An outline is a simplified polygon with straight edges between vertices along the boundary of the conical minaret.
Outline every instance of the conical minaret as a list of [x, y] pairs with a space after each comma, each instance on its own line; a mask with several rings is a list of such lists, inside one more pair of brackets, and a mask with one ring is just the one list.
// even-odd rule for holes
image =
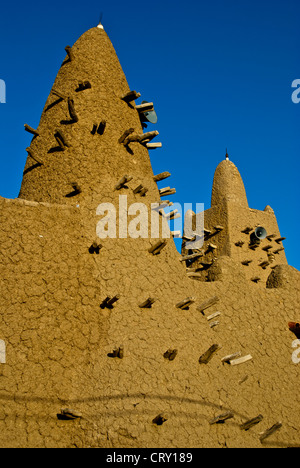
[[[204, 264], [203, 277], [205, 281], [209, 276], [209, 268], [218, 257], [225, 255], [242, 265], [248, 279], [264, 285], [273, 268], [278, 264], [287, 264], [283, 245], [276, 218], [273, 210], [268, 206], [262, 211], [249, 208], [245, 187], [239, 171], [226, 152], [226, 159], [220, 162], [215, 171], [212, 190], [211, 203], [211, 208], [204, 212], [204, 242], [201, 255], [193, 266], [195, 267], [197, 262], [200, 268]], [[265, 235], [261, 240], [255, 236], [256, 229], [261, 227], [265, 229]], [[183, 244], [183, 253], [186, 254], [185, 244]], [[202, 217], [203, 213], [197, 216]]]
[[73, 46], [65, 48], [68, 53], [60, 69], [42, 114], [40, 122], [28, 151], [28, 158], [26, 164], [19, 198], [35, 201], [85, 206], [95, 210], [98, 204], [111, 195], [118, 181], [125, 175], [131, 176], [131, 186], [133, 190], [141, 183], [147, 190], [147, 196], [142, 200], [156, 202], [160, 199], [156, 184], [153, 179], [153, 174], [145, 141], [141, 144], [137, 142], [125, 145], [126, 135], [132, 137], [143, 134], [143, 129], [134, 98], [121, 99], [131, 92], [112, 44], [101, 24], [83, 34]]
[[212, 191], [211, 204], [212, 207], [222, 204], [224, 200], [231, 203], [235, 203], [245, 208], [248, 208], [248, 203], [245, 189], [243, 181], [241, 176], [236, 166], [226, 157], [217, 167], [215, 172]]

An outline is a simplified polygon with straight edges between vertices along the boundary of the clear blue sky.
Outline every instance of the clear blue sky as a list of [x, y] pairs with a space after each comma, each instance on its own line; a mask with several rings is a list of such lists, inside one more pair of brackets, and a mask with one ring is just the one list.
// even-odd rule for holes
[[154, 172], [170, 171], [173, 177], [167, 182], [178, 190], [173, 200], [183, 203], [204, 203], [206, 209], [210, 207], [211, 188], [215, 167], [224, 158], [226, 146], [232, 161], [237, 165], [244, 180], [250, 207], [263, 210], [268, 203], [275, 210], [281, 234], [288, 239], [284, 243], [289, 264], [300, 269], [299, 229], [300, 105], [292, 102], [292, 81], [300, 78], [300, 0], [184, 0], [154, 0], [150, 2], [114, 0], [105, 2], [90, 0], [83, 1], [73, 0], [43, 2], [29, 1], [2, 2], [0, 35], [1, 45], [0, 78], [6, 82], [7, 104], [0, 104], [0, 152], [1, 158], [0, 195], [11, 199], [18, 196], [26, 155], [26, 149], [32, 137], [24, 131], [24, 122], [37, 128], [42, 110], [65, 54], [64, 47], [72, 44], [88, 29], [98, 24], [99, 16], [103, 11], [103, 24], [116, 50], [131, 88], [141, 92], [144, 100], [154, 101], [159, 120], [156, 128], [160, 133], [163, 149], [150, 152]]

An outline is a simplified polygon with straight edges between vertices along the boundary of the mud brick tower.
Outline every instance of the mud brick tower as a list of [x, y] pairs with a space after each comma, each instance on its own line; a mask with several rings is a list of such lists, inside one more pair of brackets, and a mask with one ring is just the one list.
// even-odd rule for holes
[[[135, 104], [139, 94], [129, 88], [113, 47], [103, 27], [99, 25], [85, 33], [67, 52], [44, 109], [37, 130], [26, 124], [25, 129], [33, 134], [19, 197], [13, 200], [0, 198], [0, 246], [1, 280], [0, 305], [0, 447], [292, 447], [300, 445], [298, 384], [300, 367], [292, 359], [296, 337], [287, 324], [300, 318], [299, 272], [287, 264], [275, 215], [269, 206], [263, 213], [249, 208], [242, 180], [235, 165], [226, 158], [217, 168], [213, 185], [211, 208], [205, 212], [205, 236], [203, 248], [190, 254], [183, 239], [182, 256], [176, 249], [173, 239], [154, 238], [150, 235], [133, 238], [124, 234], [104, 239], [97, 237], [96, 228], [102, 215], [97, 208], [103, 203], [119, 206], [120, 197], [128, 206], [141, 202], [150, 209], [152, 203], [161, 203], [175, 192], [172, 188], [159, 188], [160, 182], [170, 174], [153, 175], [150, 159], [151, 150], [160, 145], [152, 142], [158, 132], [145, 130], [142, 116], [147, 106]], [[268, 236], [254, 245], [251, 236], [260, 225], [265, 228]], [[117, 216], [117, 232], [123, 221]]]

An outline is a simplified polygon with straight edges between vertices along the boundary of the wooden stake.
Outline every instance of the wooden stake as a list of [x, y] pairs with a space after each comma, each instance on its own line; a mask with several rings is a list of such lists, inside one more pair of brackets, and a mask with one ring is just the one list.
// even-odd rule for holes
[[91, 246], [90, 245], [89, 252], [91, 254], [95, 254], [93, 253], [99, 254], [100, 251], [103, 247], [96, 239]]
[[103, 135], [106, 128], [107, 123], [106, 122], [105, 120], [102, 120], [99, 125], [98, 130], [97, 128], [97, 132], [99, 135]]
[[118, 355], [116, 356], [120, 359], [123, 359], [124, 357], [124, 347], [125, 346], [121, 345], [118, 350]]
[[140, 303], [139, 308], [151, 308], [154, 303], [155, 303], [156, 299], [154, 298], [149, 297], [148, 299], [141, 304]]
[[217, 312], [213, 314], [212, 314], [209, 316], [207, 318], [208, 321], [213, 320], [215, 318], [219, 317], [221, 314], [221, 312]]
[[272, 434], [281, 429], [283, 423], [279, 422], [275, 424], [270, 428], [268, 429], [260, 435], [260, 439], [259, 437], [261, 443], [266, 439], [272, 435]]
[[88, 81], [83, 81], [85, 82], [79, 81], [78, 87], [76, 91], [82, 91], [87, 89], [91, 89], [91, 87], [92, 87], [90, 82]]
[[201, 312], [203, 315], [204, 310], [205, 310], [210, 307], [219, 302], [219, 298], [216, 296], [214, 296], [209, 299], [201, 304], [201, 305], [197, 307], [197, 310]]
[[200, 279], [204, 278], [203, 277], [201, 273], [193, 272], [187, 272], [187, 274], [188, 278], [195, 279], [195, 280]]
[[253, 232], [253, 228], [251, 227], [246, 227], [245, 229], [240, 232], [247, 234], [249, 234], [252, 230]]
[[134, 128], [129, 128], [131, 129], [126, 130], [123, 134], [119, 139], [118, 142], [121, 144], [123, 144], [127, 137], [134, 132]]
[[74, 101], [73, 99], [69, 98], [68, 99], [68, 108], [71, 119], [76, 123], [79, 120], [77, 114], [75, 110]]
[[160, 134], [159, 133], [158, 131], [154, 131], [143, 134], [135, 135], [129, 134], [122, 144], [127, 145], [134, 142], [143, 143], [143, 142], [147, 143]]
[[106, 298], [100, 305], [101, 309], [108, 308], [113, 308], [113, 304], [119, 300], [120, 299], [120, 295], [117, 295], [112, 298], [110, 296], [106, 297]]
[[100, 304], [100, 308], [103, 309], [107, 307], [107, 305], [108, 301], [112, 298], [109, 296], [108, 297], [107, 296], [105, 300], [104, 298], [104, 301]]
[[106, 307], [109, 308], [113, 308], [113, 304], [119, 300], [120, 299], [120, 295], [117, 295], [115, 296], [111, 299], [108, 300], [107, 303]]
[[69, 408], [65, 408], [67, 409], [61, 409], [61, 411], [60, 415], [62, 419], [71, 420], [79, 419], [82, 418], [82, 414], [79, 412]]
[[148, 252], [153, 254], [154, 255], [158, 255], [161, 251], [167, 244], [167, 240], [163, 240], [165, 241], [159, 241], [153, 246], [149, 248]]
[[257, 277], [253, 277], [252, 279], [251, 277], [251, 281], [255, 283], [259, 283], [257, 282], [261, 281], [261, 278]]
[[225, 413], [218, 416], [210, 421], [209, 422], [210, 425], [221, 423], [224, 423], [226, 420], [234, 418], [234, 416], [233, 412], [229, 411]]
[[269, 261], [264, 261], [262, 262], [258, 265], [264, 269], [268, 268], [266, 267], [270, 265]]
[[274, 262], [275, 260], [275, 255], [272, 253], [268, 253], [268, 260], [270, 264]]
[[204, 235], [207, 237], [209, 237], [211, 234], [212, 233], [211, 230], [204, 228]]
[[134, 101], [140, 97], [141, 97], [141, 94], [135, 91], [131, 91], [121, 97], [121, 99], [128, 103]]
[[115, 348], [112, 353], [108, 353], [108, 357], [115, 358], [123, 359], [124, 357], [124, 348], [122, 344], [119, 348]]
[[176, 349], [172, 350], [174, 349], [170, 349], [164, 353], [164, 358], [170, 360], [168, 361], [173, 361], [176, 357], [178, 353], [178, 350]]
[[213, 328], [219, 325], [221, 323], [219, 321], [215, 321], [209, 324], [210, 328]]
[[226, 356], [221, 359], [221, 362], [230, 362], [232, 360], [241, 356], [241, 352], [239, 350], [239, 352], [231, 354], [231, 355]]
[[153, 102], [149, 102], [135, 106], [139, 113], [140, 112], [152, 111], [154, 110], [154, 106]]
[[73, 61], [74, 59], [74, 55], [71, 47], [69, 45], [65, 47], [65, 50], [67, 54], [70, 61]]
[[141, 184], [137, 186], [133, 191], [134, 194], [136, 194], [140, 193], [143, 188], [143, 185]]
[[215, 352], [217, 352], [219, 349], [219, 345], [215, 344], [214, 343], [201, 357], [200, 355], [199, 362], [201, 364], [208, 364], [208, 363], [212, 358]]
[[68, 198], [71, 198], [82, 193], [82, 191], [79, 185], [75, 182], [71, 184], [73, 189], [73, 192], [71, 192], [65, 196]]
[[198, 258], [202, 256], [203, 256], [203, 252], [197, 252], [197, 253], [181, 257], [180, 261], [183, 262], [183, 261], [187, 261]]
[[148, 143], [157, 136], [159, 135], [159, 132], [157, 131], [152, 131], [138, 136], [138, 140], [141, 144], [143, 142]]
[[146, 146], [148, 150], [153, 150], [158, 148], [162, 148], [162, 143], [160, 142], [156, 142], [158, 143], [146, 143]]
[[156, 183], [157, 182], [161, 181], [168, 178], [172, 175], [168, 172], [165, 172], [161, 173], [153, 177], [153, 179]]
[[285, 237], [281, 237], [276, 239], [275, 238], [275, 242], [279, 244], [281, 242], [287, 239]]
[[54, 89], [52, 89], [52, 94], [56, 95], [58, 97], [63, 100], [65, 100], [65, 96], [61, 93], [58, 91]]
[[196, 236], [188, 236], [184, 234], [183, 235], [182, 237], [183, 241], [187, 242], [191, 242], [196, 240]]
[[263, 416], [261, 415], [260, 415], [255, 418], [251, 419], [240, 425], [241, 430], [243, 430], [248, 431], [250, 428], [259, 423], [263, 420]]
[[163, 196], [167, 196], [172, 195], [176, 193], [176, 189], [171, 189], [170, 187], [166, 187], [166, 188], [161, 189], [160, 188], [159, 193], [161, 197]]
[[183, 310], [188, 310], [190, 306], [194, 303], [196, 299], [193, 297], [189, 297], [182, 301], [177, 304], [176, 303], [176, 308], [179, 308]]
[[181, 238], [181, 231], [171, 231], [171, 234], [173, 238]]
[[250, 376], [246, 375], [240, 380], [239, 380], [238, 384], [241, 385], [247, 381], [249, 377]]
[[145, 196], [149, 190], [150, 189], [144, 188], [140, 191], [140, 196]]
[[169, 207], [173, 206], [174, 203], [169, 201], [170, 200], [163, 200], [165, 201], [160, 201], [155, 203], [155, 205], [159, 205], [155, 208], [152, 209], [159, 209], [164, 208], [169, 206]]
[[242, 241], [239, 241], [234, 244], [238, 247], [241, 247], [246, 243]]
[[233, 366], [242, 364], [249, 361], [253, 359], [251, 355], [249, 355], [236, 359], [230, 360], [230, 364]]
[[57, 142], [63, 151], [64, 150], [69, 146], [69, 145], [66, 140], [65, 136], [63, 134], [60, 130], [56, 130], [56, 131], [55, 135], [54, 135]]
[[212, 251], [218, 248], [217, 247], [215, 244], [210, 243], [209, 245], [208, 243], [208, 250], [207, 248], [208, 251]]
[[124, 175], [119, 181], [115, 187], [115, 190], [119, 190], [124, 187], [127, 183], [131, 181], [133, 178], [132, 176]]
[[27, 148], [26, 149], [26, 150], [28, 154], [28, 156], [32, 158], [37, 164], [42, 165], [44, 164], [36, 158], [34, 154], [32, 149], [29, 147]]
[[36, 136], [39, 136], [39, 132], [28, 125], [26, 124], [24, 125], [25, 131], [26, 131]]

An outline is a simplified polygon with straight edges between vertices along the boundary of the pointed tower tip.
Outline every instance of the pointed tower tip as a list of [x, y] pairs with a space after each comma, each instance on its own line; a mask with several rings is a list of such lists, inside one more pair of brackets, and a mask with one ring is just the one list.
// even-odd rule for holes
[[229, 161], [229, 157], [228, 152], [226, 147], [226, 151], [225, 160]]
[[217, 167], [215, 172], [212, 193], [211, 207], [218, 205], [225, 199], [229, 200], [244, 206], [248, 208], [248, 205], [246, 193], [242, 178], [237, 168], [233, 162], [228, 159], [230, 158], [226, 156], [226, 159], [222, 161]]
[[104, 28], [102, 24], [103, 13], [101, 13], [99, 21], [99, 24], [97, 26], [98, 29], [102, 29], [103, 31]]

